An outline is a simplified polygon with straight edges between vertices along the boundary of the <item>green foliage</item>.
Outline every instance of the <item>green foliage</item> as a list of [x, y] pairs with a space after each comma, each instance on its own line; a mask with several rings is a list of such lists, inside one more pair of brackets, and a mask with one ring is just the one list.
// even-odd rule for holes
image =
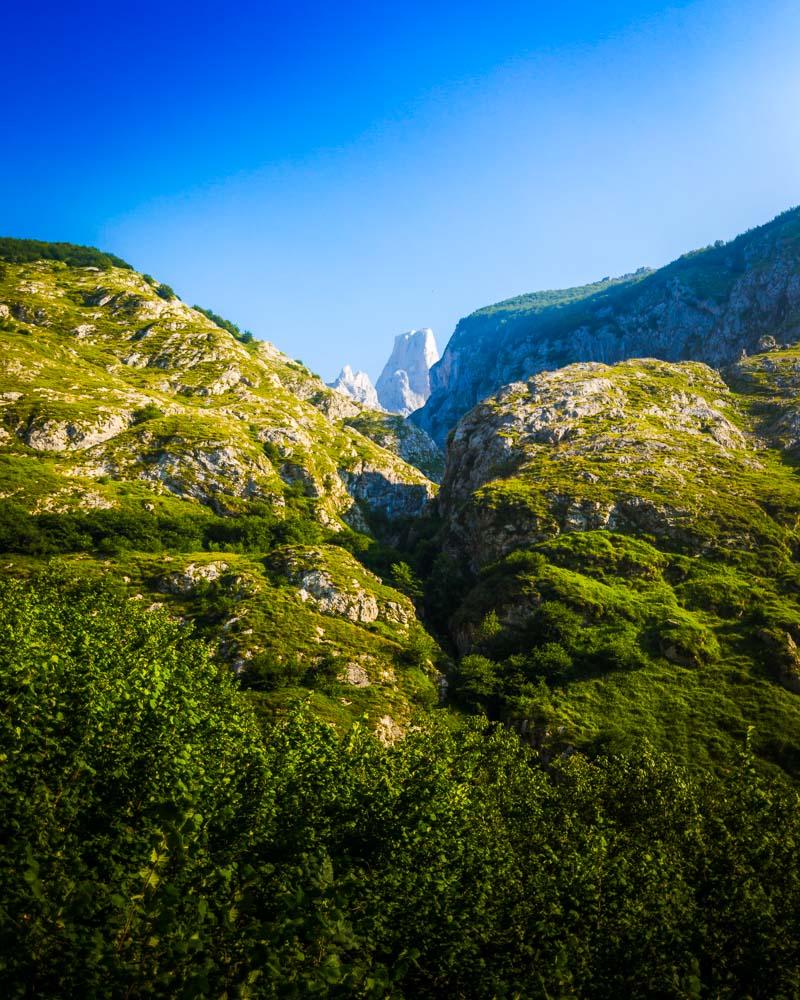
[[605, 531], [564, 533], [529, 550], [519, 549], [485, 569], [448, 621], [465, 650], [479, 658], [458, 665], [449, 688], [457, 704], [501, 720], [536, 720], [552, 753], [573, 745], [593, 754], [602, 746], [626, 748], [642, 737], [692, 767], [727, 767], [749, 725], [757, 728], [754, 748], [763, 761], [800, 776], [800, 706], [796, 695], [780, 687], [796, 675], [794, 646], [800, 639], [796, 584], [792, 575], [760, 576], [720, 560], [659, 551], [648, 541]]
[[156, 289], [156, 294], [165, 301], [169, 301], [179, 298], [172, 287], [165, 283], [159, 283]]
[[9, 582], [0, 587], [0, 700], [4, 707], [0, 723], [0, 809], [4, 849], [0, 863], [2, 981], [6, 997], [31, 988], [45, 995], [94, 995], [123, 992], [135, 981], [155, 991], [166, 990], [178, 967], [197, 962], [197, 975], [204, 975], [204, 942], [195, 935], [208, 919], [218, 927], [225, 913], [209, 902], [226, 882], [225, 868], [247, 842], [232, 830], [270, 807], [264, 772], [264, 751], [253, 722], [229, 678], [182, 629], [162, 615], [148, 614], [108, 590], [57, 585], [46, 577], [28, 589]]
[[325, 531], [301, 511], [290, 510], [288, 516], [279, 517], [270, 509], [260, 509], [255, 503], [248, 514], [235, 517], [220, 517], [196, 512], [170, 516], [134, 509], [104, 509], [59, 513], [31, 514], [22, 506], [9, 502], [0, 506], [0, 551], [39, 556], [78, 552], [114, 553], [129, 550], [144, 552], [172, 551], [177, 552], [218, 551], [263, 553], [286, 544], [312, 544], [322, 541]]
[[[797, 792], [759, 776], [748, 752], [722, 776], [692, 773], [640, 746], [629, 756], [600, 757], [592, 764], [577, 753], [546, 766], [515, 735], [477, 720], [454, 728], [442, 718], [425, 721], [394, 747], [385, 747], [361, 725], [341, 733], [301, 709], [259, 732], [244, 696], [182, 627], [106, 590], [56, 582], [51, 576], [28, 586], [0, 583], [0, 907], [0, 988], [5, 996], [332, 996], [336, 997], [587, 996], [610, 1000], [625, 996], [790, 997], [798, 992], [800, 883], [796, 860], [800, 815]], [[491, 668], [469, 657], [476, 685], [482, 672], [491, 684]]]
[[96, 267], [102, 270], [107, 270], [113, 267], [132, 270], [131, 266], [115, 255], [100, 251], [94, 248], [75, 245], [68, 243], [52, 243], [28, 239], [17, 239], [6, 237], [0, 237], [0, 259], [15, 264], [34, 262], [40, 260], [56, 260], [73, 267]]
[[205, 316], [221, 329], [225, 330], [242, 343], [247, 344], [252, 342], [254, 337], [251, 331], [247, 330], [243, 331], [235, 324], [209, 309], [206, 309], [198, 305], [191, 307]]
[[423, 588], [422, 583], [407, 563], [402, 561], [391, 564], [391, 576], [393, 585], [399, 590], [415, 600], [419, 600], [423, 595]]
[[151, 420], [161, 419], [164, 415], [164, 411], [156, 403], [149, 403], [133, 412], [133, 424], [136, 425]]

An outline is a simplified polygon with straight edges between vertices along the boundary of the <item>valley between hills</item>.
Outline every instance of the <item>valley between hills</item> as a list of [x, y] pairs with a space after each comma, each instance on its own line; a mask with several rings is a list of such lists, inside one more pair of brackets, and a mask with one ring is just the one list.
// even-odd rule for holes
[[796, 864], [800, 719], [800, 209], [735, 239], [688, 254], [666, 267], [573, 289], [519, 296], [462, 319], [439, 361], [430, 331], [413, 331], [427, 360], [411, 380], [390, 362], [379, 396], [348, 368], [331, 388], [304, 365], [109, 254], [91, 248], [0, 239], [0, 526], [4, 805], [9, 845], [0, 856], [6, 921], [0, 976], [15, 997], [32, 981], [42, 996], [795, 996], [800, 985], [796, 930], [800, 901]]

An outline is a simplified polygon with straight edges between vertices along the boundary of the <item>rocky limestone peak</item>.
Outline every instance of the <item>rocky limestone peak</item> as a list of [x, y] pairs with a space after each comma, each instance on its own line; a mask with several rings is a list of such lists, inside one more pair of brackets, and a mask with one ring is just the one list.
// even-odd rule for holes
[[371, 409], [380, 410], [381, 408], [376, 390], [368, 374], [363, 371], [353, 371], [349, 365], [345, 365], [333, 382], [327, 383], [329, 387], [363, 405]]
[[396, 336], [392, 353], [376, 384], [378, 399], [384, 409], [407, 416], [424, 405], [430, 394], [430, 368], [440, 359], [433, 331], [429, 327], [406, 332]]

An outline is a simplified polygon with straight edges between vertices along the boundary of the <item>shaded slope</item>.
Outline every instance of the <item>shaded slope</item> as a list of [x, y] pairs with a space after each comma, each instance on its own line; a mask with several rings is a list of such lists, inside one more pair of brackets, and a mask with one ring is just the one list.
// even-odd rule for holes
[[503, 385], [576, 362], [592, 361], [611, 363], [631, 357], [650, 356], [669, 361], [698, 360], [718, 368], [735, 362], [743, 352], [754, 353], [762, 336], [771, 335], [780, 340], [795, 340], [800, 334], [800, 210], [795, 209], [735, 239], [685, 255], [657, 271], [643, 269], [631, 275], [573, 289], [524, 295], [479, 310], [459, 322], [440, 362], [431, 369], [431, 398], [412, 418], [441, 444], [462, 414]]

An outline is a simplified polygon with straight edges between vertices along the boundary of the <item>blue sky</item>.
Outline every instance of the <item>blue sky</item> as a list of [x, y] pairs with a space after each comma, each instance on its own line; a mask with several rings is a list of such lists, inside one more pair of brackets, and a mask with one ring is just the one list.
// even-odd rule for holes
[[9, 4], [3, 13], [5, 99], [0, 109], [0, 234], [98, 244], [171, 284], [186, 301], [208, 306], [268, 339], [330, 380], [344, 362], [378, 375], [396, 332], [432, 325], [442, 347], [459, 317], [484, 304], [537, 288], [565, 286], [668, 261], [686, 250], [734, 235], [800, 202], [800, 7], [792, 0], [728, 0], [541, 3], [525, 2], [217, 3]]

